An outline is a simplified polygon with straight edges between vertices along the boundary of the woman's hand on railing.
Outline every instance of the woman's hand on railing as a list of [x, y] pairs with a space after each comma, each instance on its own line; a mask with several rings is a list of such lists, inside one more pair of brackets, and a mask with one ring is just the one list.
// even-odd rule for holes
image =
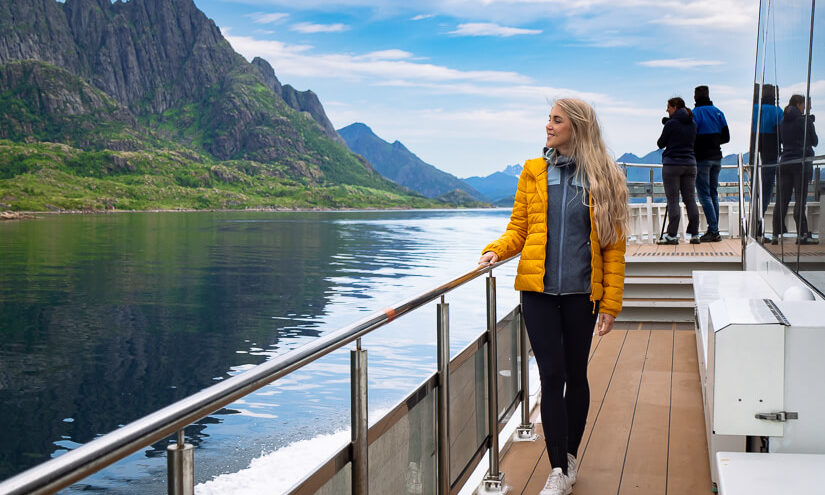
[[610, 332], [612, 329], [615, 321], [615, 317], [609, 314], [603, 313], [599, 313], [597, 325], [598, 336], [603, 336]]
[[486, 251], [488, 252], [483, 253], [479, 260], [478, 265], [488, 265], [495, 264], [499, 259], [498, 255], [494, 252], [490, 251]]

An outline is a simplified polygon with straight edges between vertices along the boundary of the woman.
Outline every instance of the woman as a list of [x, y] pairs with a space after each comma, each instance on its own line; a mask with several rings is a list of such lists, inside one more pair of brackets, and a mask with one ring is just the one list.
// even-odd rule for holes
[[804, 96], [796, 94], [791, 96], [788, 104], [784, 110], [784, 117], [780, 125], [780, 130], [783, 150], [779, 159], [776, 210], [773, 219], [773, 236], [771, 243], [775, 245], [786, 231], [785, 219], [792, 194], [795, 199], [793, 214], [797, 230], [797, 244], [818, 244], [818, 240], [812, 237], [807, 221], [806, 208], [808, 186], [813, 174], [812, 159], [814, 155], [814, 147], [818, 145], [818, 138], [815, 131], [813, 115], [805, 116], [806, 100]]
[[681, 216], [679, 201], [680, 192], [688, 214], [687, 232], [691, 235], [690, 243], [699, 245], [699, 214], [695, 196], [695, 184], [697, 173], [697, 164], [694, 152], [694, 145], [697, 129], [690, 109], [686, 108], [684, 100], [678, 96], [668, 100], [666, 109], [669, 116], [665, 121], [663, 131], [657, 142], [658, 148], [665, 149], [662, 156], [662, 176], [667, 202], [668, 224], [667, 232], [657, 243], [662, 244], [678, 244], [678, 228]]
[[541, 413], [549, 457], [552, 469], [541, 495], [564, 495], [570, 493], [577, 474], [576, 454], [584, 429], [590, 401], [587, 377], [587, 360], [597, 316], [599, 336], [608, 333], [621, 309], [625, 266], [624, 258], [626, 243], [624, 235], [628, 218], [628, 194], [624, 175], [607, 153], [593, 109], [584, 101], [561, 98], [554, 103], [546, 129], [547, 138], [544, 157], [526, 161], [520, 177], [511, 218], [504, 235], [484, 248], [479, 264], [491, 263], [521, 253], [515, 287], [522, 292], [522, 307], [528, 334], [539, 368], [542, 394]]

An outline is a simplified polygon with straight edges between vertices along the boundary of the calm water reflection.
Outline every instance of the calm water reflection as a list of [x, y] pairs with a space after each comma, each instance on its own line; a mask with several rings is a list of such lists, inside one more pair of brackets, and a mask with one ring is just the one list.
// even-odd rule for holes
[[[47, 217], [31, 221], [0, 224], [0, 404], [0, 480], [270, 358], [299, 346], [309, 340], [472, 268], [482, 246], [504, 229], [510, 211], [462, 211], [266, 213], [262, 212], [130, 214]], [[245, 466], [252, 457], [300, 438], [336, 430], [348, 424], [348, 353], [338, 351], [301, 372], [270, 386], [187, 429], [187, 435], [199, 446], [197, 480]], [[371, 410], [388, 406], [432, 371], [434, 359], [434, 310], [424, 309], [365, 340], [370, 350]], [[116, 465], [81, 485], [118, 492], [163, 490], [164, 471], [163, 442]], [[451, 298], [454, 354], [484, 326], [483, 287], [472, 283]], [[498, 273], [501, 303], [513, 305], [517, 296], [511, 291], [513, 266]]]

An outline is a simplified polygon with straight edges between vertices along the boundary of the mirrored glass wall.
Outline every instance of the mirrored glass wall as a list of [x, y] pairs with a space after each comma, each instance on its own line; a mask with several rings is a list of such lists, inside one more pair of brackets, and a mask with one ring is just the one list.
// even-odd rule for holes
[[816, 118], [817, 109], [825, 108], [825, 4], [815, 5], [815, 0], [762, 0], [761, 5], [753, 99], [750, 164], [754, 166], [755, 173], [751, 174], [753, 196], [750, 234], [787, 266], [820, 291], [825, 293], [825, 246], [821, 235], [825, 230], [825, 214], [820, 210], [825, 164], [825, 145], [820, 143]]

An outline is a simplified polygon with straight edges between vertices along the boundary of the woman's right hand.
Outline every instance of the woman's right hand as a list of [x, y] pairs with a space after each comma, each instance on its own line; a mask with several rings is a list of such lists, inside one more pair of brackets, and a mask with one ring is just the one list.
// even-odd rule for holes
[[498, 255], [494, 252], [490, 251], [486, 251], [488, 252], [483, 253], [479, 260], [479, 265], [487, 265], [496, 263], [499, 259]]

